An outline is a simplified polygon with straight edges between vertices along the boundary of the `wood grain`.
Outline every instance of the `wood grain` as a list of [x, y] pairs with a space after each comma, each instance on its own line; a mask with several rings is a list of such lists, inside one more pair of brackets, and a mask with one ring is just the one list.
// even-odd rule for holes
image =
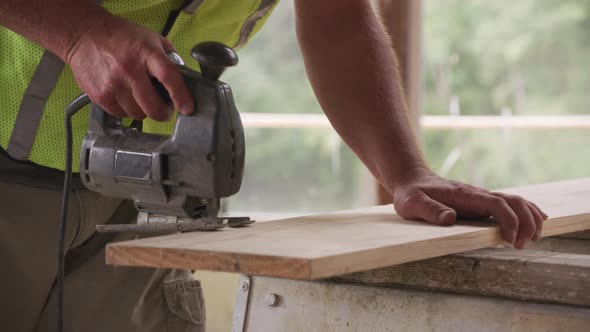
[[[393, 207], [389, 205], [363, 209], [259, 223], [246, 228], [236, 229], [224, 229], [220, 231], [178, 234], [112, 244], [107, 247], [107, 263], [115, 265], [199, 269], [309, 280], [323, 278], [425, 259], [497, 245], [503, 242], [495, 223], [486, 221], [472, 222], [461, 221], [450, 227], [441, 227], [405, 220], [394, 214]], [[502, 190], [507, 192], [524, 196], [539, 205], [551, 218], [545, 222], [542, 237], [590, 229], [590, 178]]]
[[521, 300], [586, 306], [590, 307], [590, 284], [587, 279], [590, 274], [590, 256], [533, 250], [521, 250], [501, 248], [488, 248], [474, 251], [366, 271], [335, 277], [329, 280], [331, 282], [360, 284], [369, 286], [409, 288], [468, 294], [492, 296]]

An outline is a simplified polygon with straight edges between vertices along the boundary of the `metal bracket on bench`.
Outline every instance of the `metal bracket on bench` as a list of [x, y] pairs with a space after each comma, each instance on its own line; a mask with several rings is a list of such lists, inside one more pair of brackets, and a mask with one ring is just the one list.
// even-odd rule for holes
[[244, 332], [245, 323], [248, 307], [248, 303], [251, 284], [251, 278], [245, 275], [241, 275], [239, 280], [239, 284], [237, 292], [235, 305], [234, 309], [233, 324], [232, 332]]

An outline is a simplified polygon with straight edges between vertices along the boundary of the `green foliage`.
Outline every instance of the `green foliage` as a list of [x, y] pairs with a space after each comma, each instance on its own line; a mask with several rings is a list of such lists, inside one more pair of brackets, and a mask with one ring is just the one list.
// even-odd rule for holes
[[449, 98], [453, 95], [460, 95], [463, 114], [499, 114], [501, 108], [508, 107], [516, 114], [586, 114], [589, 101], [586, 92], [590, 87], [590, 36], [587, 32], [590, 25], [590, 0], [526, 0], [512, 1], [456, 0], [434, 1], [426, 1], [424, 17], [425, 72], [427, 108], [423, 111], [427, 114], [446, 114]]
[[[247, 155], [244, 182], [240, 193], [229, 201], [230, 210], [241, 211], [284, 212], [308, 212], [347, 209], [355, 206], [359, 182], [359, 175], [362, 165], [331, 129], [247, 129], [246, 134]], [[240, 65], [227, 71], [223, 78], [232, 86], [238, 109], [242, 112], [277, 113], [322, 113], [321, 109], [316, 100], [307, 79], [294, 28], [293, 1], [281, 1], [263, 29], [239, 55]]]
[[[424, 114], [447, 114], [451, 98], [458, 98], [462, 115], [500, 115], [503, 108], [516, 115], [589, 114], [590, 101], [590, 33], [590, 0], [524, 0], [514, 1], [452, 0], [438, 1], [430, 0], [425, 3], [424, 22], [424, 75], [425, 89]], [[424, 139], [426, 154], [431, 165], [436, 169], [440, 168], [453, 148], [460, 152], [461, 156], [447, 175], [461, 180], [489, 187], [500, 187], [577, 177], [588, 176], [590, 134], [584, 131], [563, 129], [551, 131], [510, 130], [426, 131]]]
[[230, 207], [237, 210], [253, 210], [269, 212], [296, 212], [325, 211], [348, 208], [354, 204], [358, 175], [359, 163], [351, 152], [340, 143], [331, 144], [330, 134], [320, 129], [312, 130], [304, 129], [258, 129], [247, 131], [246, 137], [248, 150], [244, 185], [244, 189]]
[[293, 1], [286, 0], [279, 3], [263, 28], [239, 54], [239, 65], [226, 73], [224, 79], [234, 87], [237, 102], [242, 112], [278, 113], [321, 113], [321, 109], [318, 105], [307, 79], [300, 50], [297, 41], [295, 33]]
[[[458, 100], [462, 115], [500, 115], [503, 108], [516, 115], [588, 114], [590, 97], [590, 0], [425, 0], [423, 19], [423, 59], [424, 87], [423, 114], [447, 115], [452, 98]], [[278, 212], [308, 212], [351, 208], [358, 204], [362, 165], [331, 130], [309, 129], [246, 129], [247, 163], [243, 188], [238, 196], [230, 200], [231, 210]], [[477, 130], [445, 131], [423, 130], [423, 142], [426, 155], [433, 170], [440, 170], [447, 159], [444, 175], [475, 184], [490, 187], [502, 187], [590, 175], [587, 167], [590, 157], [590, 135], [583, 130]], [[233, 88], [239, 110], [243, 112], [288, 113], [321, 113], [320, 109], [307, 80], [294, 29], [293, 1], [283, 0], [278, 6], [264, 28], [240, 54], [240, 65], [229, 70], [223, 77]], [[451, 163], [453, 153], [459, 156], [455, 163]]]

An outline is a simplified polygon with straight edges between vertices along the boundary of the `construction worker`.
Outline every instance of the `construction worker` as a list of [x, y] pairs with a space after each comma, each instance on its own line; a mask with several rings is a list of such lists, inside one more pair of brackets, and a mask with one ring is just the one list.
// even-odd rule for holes
[[[83, 91], [113, 116], [144, 119], [144, 131], [170, 132], [170, 120], [174, 113], [157, 94], [150, 81], [150, 76], [156, 77], [169, 91], [176, 109], [184, 115], [193, 112], [193, 103], [180, 75], [165, 53], [176, 49], [186, 60], [190, 47], [203, 40], [216, 40], [238, 48], [247, 43], [271, 12], [277, 0], [148, 0], [104, 1], [102, 6], [91, 0], [3, 0], [0, 4], [0, 88], [1, 94], [0, 117], [0, 258], [3, 268], [0, 278], [0, 328], [5, 331], [53, 331], [55, 326], [55, 289], [56, 267], [55, 252], [65, 153], [63, 111], [68, 102]], [[438, 225], [452, 225], [458, 216], [469, 217], [493, 216], [501, 226], [503, 239], [521, 249], [527, 241], [537, 239], [546, 215], [532, 203], [522, 198], [489, 191], [439, 177], [429, 170], [411, 131], [394, 52], [369, 0], [295, 0], [297, 32], [309, 78], [319, 102], [335, 129], [394, 198], [395, 209], [404, 218], [419, 219]], [[136, 212], [130, 202], [107, 198], [86, 190], [75, 180], [67, 236], [65, 313], [66, 331], [203, 331], [205, 318], [200, 285], [185, 271], [108, 267], [104, 265], [104, 244], [130, 238], [123, 235], [110, 237], [93, 233], [96, 224], [134, 222]], [[80, 115], [74, 119], [74, 145], [79, 144], [87, 128], [87, 117]], [[183, 8], [165, 39], [160, 33], [174, 9]]]

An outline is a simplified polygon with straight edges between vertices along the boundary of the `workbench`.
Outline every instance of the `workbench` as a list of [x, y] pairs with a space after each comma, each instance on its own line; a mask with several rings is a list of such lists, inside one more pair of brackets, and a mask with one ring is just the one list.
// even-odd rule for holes
[[107, 246], [107, 263], [117, 265], [236, 272], [242, 274], [237, 292], [233, 323], [234, 331], [481, 331], [590, 331], [590, 182], [589, 178], [502, 190], [509, 193], [520, 195], [538, 204], [549, 216], [543, 227], [542, 240], [531, 244], [524, 251], [504, 247], [497, 224], [488, 220], [461, 220], [451, 227], [441, 227], [420, 222], [404, 220], [395, 214], [391, 205], [342, 212], [257, 223], [247, 228], [177, 234], [111, 244]]
[[502, 248], [490, 248], [394, 266], [354, 273], [318, 281], [302, 281], [268, 277], [242, 275], [238, 285], [232, 331], [464, 331], [468, 332], [479, 331], [554, 331], [575, 332], [590, 331], [590, 232], [544, 239], [521, 250]]

